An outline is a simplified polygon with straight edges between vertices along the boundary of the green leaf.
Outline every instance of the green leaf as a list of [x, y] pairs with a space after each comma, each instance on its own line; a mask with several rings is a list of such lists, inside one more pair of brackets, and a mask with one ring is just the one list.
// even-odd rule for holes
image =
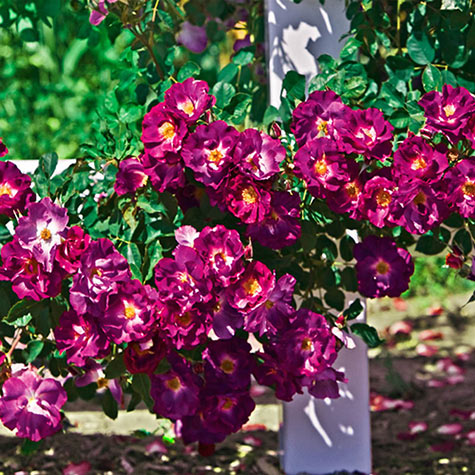
[[41, 340], [33, 340], [28, 343], [26, 351], [28, 353], [28, 357], [26, 359], [26, 363], [31, 363], [38, 357], [42, 350], [44, 346], [44, 342]]
[[324, 299], [327, 304], [331, 307], [341, 312], [344, 308], [345, 302], [345, 297], [344, 293], [336, 288], [330, 288], [325, 294]]
[[51, 178], [56, 168], [58, 161], [58, 155], [55, 153], [47, 153], [40, 157], [39, 161], [39, 165], [37, 170], [35, 173], [39, 171], [44, 174], [44, 177]]
[[364, 308], [361, 303], [360, 299], [357, 298], [357, 299], [353, 301], [351, 305], [343, 312], [343, 314], [347, 319], [348, 320], [352, 320], [356, 318], [363, 312]]
[[440, 253], [446, 248], [446, 244], [437, 239], [433, 236], [429, 235], [424, 235], [419, 238], [416, 246], [416, 250], [424, 254], [429, 255], [435, 255]]
[[197, 76], [200, 72], [200, 68], [199, 65], [191, 61], [185, 63], [180, 69], [177, 75], [177, 81], [182, 82], [187, 79], [191, 77]]
[[234, 63], [230, 63], [224, 67], [218, 74], [218, 78], [217, 76], [218, 81], [221, 81], [229, 83], [235, 78], [238, 73], [239, 69]]
[[411, 59], [418, 64], [425, 65], [430, 64], [434, 60], [435, 56], [435, 50], [428, 37], [426, 33], [418, 31], [412, 33], [409, 37], [407, 41], [407, 45], [408, 53]]
[[355, 244], [354, 240], [351, 236], [347, 235], [346, 235], [341, 239], [340, 244], [340, 254], [342, 258], [346, 261], [351, 261], [353, 258], [353, 248]]
[[216, 98], [216, 106], [222, 109], [228, 105], [232, 99], [236, 91], [232, 84], [221, 81], [216, 83], [211, 92]]
[[432, 65], [427, 65], [422, 75], [422, 81], [424, 89], [428, 92], [433, 90], [442, 91], [442, 74], [437, 68]]
[[110, 418], [114, 420], [117, 418], [118, 414], [118, 407], [117, 402], [112, 395], [111, 391], [108, 388], [103, 395], [102, 403], [102, 407], [105, 414]]
[[[10, 309], [6, 317], [6, 322], [13, 322], [22, 317], [29, 315], [32, 310], [40, 305], [38, 302], [30, 300], [21, 300], [15, 303]], [[30, 319], [31, 321], [31, 314]]]
[[466, 255], [468, 255], [472, 249], [472, 239], [470, 233], [465, 229], [460, 229], [455, 235], [453, 239], [453, 244], [454, 244]]
[[126, 367], [124, 361], [123, 355], [122, 353], [116, 356], [115, 356], [107, 366], [105, 370], [105, 377], [108, 379], [114, 379], [120, 376], [126, 371]]
[[43, 442], [43, 440], [42, 440], [36, 442], [29, 439], [24, 439], [20, 450], [22, 455], [27, 456], [31, 455], [38, 451], [41, 446], [42, 446]]
[[273, 122], [278, 120], [280, 118], [278, 109], [274, 106], [273, 107], [272, 105], [267, 107], [265, 112], [264, 114], [263, 123], [266, 127], [267, 126]]
[[23, 41], [28, 42], [36, 42], [39, 40], [38, 33], [35, 29], [31, 28], [25, 28], [20, 31], [20, 37]]
[[232, 62], [240, 66], [244, 66], [252, 62], [254, 58], [255, 50], [256, 49], [252, 46], [250, 47], [244, 48], [242, 49], [233, 57]]
[[303, 101], [305, 98], [305, 76], [298, 73], [294, 71], [289, 71], [285, 76], [282, 85], [282, 90], [287, 92], [287, 98], [290, 100], [299, 100]]
[[132, 389], [140, 395], [149, 409], [153, 407], [153, 401], [150, 395], [151, 385], [150, 379], [148, 375], [140, 373], [133, 375], [132, 384]]
[[374, 348], [379, 346], [385, 342], [380, 338], [375, 328], [368, 325], [364, 323], [354, 323], [351, 327], [351, 331], [355, 334], [362, 338], [362, 339], [370, 348]]

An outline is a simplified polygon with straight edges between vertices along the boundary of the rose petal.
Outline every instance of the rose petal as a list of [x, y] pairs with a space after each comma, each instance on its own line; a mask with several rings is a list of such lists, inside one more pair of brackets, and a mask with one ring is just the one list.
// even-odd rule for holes
[[454, 435], [459, 433], [463, 430], [463, 426], [459, 423], [454, 423], [450, 424], [445, 424], [439, 427], [438, 426], [437, 432], [441, 434], [448, 435]]

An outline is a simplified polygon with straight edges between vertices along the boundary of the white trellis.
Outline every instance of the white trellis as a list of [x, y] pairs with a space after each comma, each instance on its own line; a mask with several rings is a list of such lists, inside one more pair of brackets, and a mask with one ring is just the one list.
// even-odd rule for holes
[[[288, 475], [294, 475], [302, 472], [314, 475], [326, 474], [341, 470], [371, 473], [371, 453], [368, 366], [366, 347], [356, 336], [356, 349], [340, 351], [335, 368], [344, 370], [350, 383], [340, 385], [341, 398], [334, 400], [318, 400], [306, 394], [295, 398], [291, 403], [284, 403], [281, 431], [282, 467]], [[294, 70], [305, 75], [309, 79], [318, 72], [316, 58], [322, 54], [338, 55], [341, 47], [340, 38], [349, 28], [344, 9], [344, 0], [326, 0], [324, 7], [318, 0], [306, 0], [298, 4], [288, 0], [267, 0], [266, 10], [269, 69], [270, 99], [272, 105], [279, 107], [282, 80], [288, 70]], [[364, 321], [364, 313], [358, 320]]]

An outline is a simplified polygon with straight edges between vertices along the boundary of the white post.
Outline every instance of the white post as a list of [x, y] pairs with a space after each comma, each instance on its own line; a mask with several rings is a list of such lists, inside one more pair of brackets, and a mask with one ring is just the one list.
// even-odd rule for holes
[[[281, 433], [282, 465], [287, 475], [295, 475], [302, 472], [314, 475], [326, 474], [341, 470], [371, 473], [371, 448], [369, 402], [369, 385], [367, 352], [365, 344], [355, 336], [356, 348], [350, 350], [344, 349], [340, 351], [335, 368], [345, 372], [350, 383], [340, 385], [341, 398], [334, 400], [318, 400], [306, 394], [295, 397], [293, 401], [284, 405]], [[340, 37], [350, 29], [344, 10], [344, 0], [326, 0], [323, 8], [318, 0], [305, 0], [299, 4], [286, 0], [267, 0], [267, 12], [270, 100], [272, 105], [279, 107], [281, 84], [287, 70], [294, 70], [305, 75], [309, 79], [318, 72], [316, 58], [322, 54], [338, 55], [341, 48]], [[365, 321], [364, 312], [356, 321]]]

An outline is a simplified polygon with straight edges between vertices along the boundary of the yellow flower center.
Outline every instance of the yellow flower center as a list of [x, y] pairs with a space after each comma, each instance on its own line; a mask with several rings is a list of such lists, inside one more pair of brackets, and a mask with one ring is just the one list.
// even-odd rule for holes
[[159, 132], [162, 137], [168, 140], [172, 139], [175, 135], [175, 127], [172, 123], [167, 121], [162, 124], [159, 128]]
[[391, 195], [388, 191], [384, 189], [381, 189], [377, 192], [376, 197], [376, 201], [378, 205], [382, 207], [386, 207], [390, 204], [392, 199]]
[[426, 202], [426, 196], [424, 192], [420, 191], [416, 196], [413, 201], [415, 205], [425, 204]]
[[176, 377], [170, 379], [165, 382], [166, 386], [173, 391], [177, 391], [181, 388], [181, 384], [179, 379], [176, 375]]
[[175, 318], [178, 324], [184, 327], [188, 326], [191, 322], [192, 321], [192, 317], [190, 312], [186, 312], [180, 315], [176, 315], [176, 318]]
[[225, 373], [227, 374], [231, 374], [234, 372], [234, 368], [235, 366], [234, 362], [229, 359], [225, 359], [221, 362], [220, 366], [221, 370]]
[[207, 158], [210, 162], [218, 163], [223, 158], [223, 154], [218, 150], [217, 149], [210, 151]]
[[376, 132], [373, 126], [370, 128], [361, 128], [361, 132], [367, 137], [374, 141], [376, 137]]
[[376, 265], [376, 270], [379, 274], [384, 275], [388, 273], [390, 268], [389, 264], [383, 260], [380, 260]]
[[258, 281], [254, 278], [251, 278], [244, 282], [243, 287], [247, 294], [252, 296], [254, 295], [261, 290], [261, 287]]
[[136, 307], [132, 304], [126, 302], [124, 305], [124, 314], [127, 319], [131, 319], [135, 317], [136, 315]]
[[321, 176], [325, 174], [326, 173], [328, 169], [325, 158], [322, 158], [316, 162], [314, 167], [315, 173]]
[[344, 186], [349, 197], [354, 199], [355, 198], [360, 194], [360, 189], [358, 185], [354, 182], [352, 182]]
[[301, 349], [304, 351], [312, 351], [313, 349], [313, 344], [311, 339], [307, 337], [303, 339], [301, 345]]
[[222, 409], [227, 410], [233, 409], [234, 403], [230, 398], [226, 398], [226, 400], [223, 405], [222, 408]]
[[471, 197], [475, 197], [475, 182], [471, 181], [467, 181], [463, 186], [462, 184], [462, 190], [464, 194]]
[[265, 303], [265, 307], [268, 309], [270, 309], [274, 306], [274, 302], [273, 302], [269, 300], [268, 299]]
[[427, 167], [427, 164], [423, 157], [416, 157], [418, 158], [414, 159], [411, 165], [411, 169], [413, 170], [417, 170], [424, 169]]
[[95, 276], [101, 277], [102, 276], [102, 272], [101, 270], [97, 268], [93, 268], [90, 272], [90, 277], [93, 278]]
[[51, 239], [52, 235], [50, 231], [46, 228], [44, 228], [40, 233], [40, 238], [46, 241], [50, 239]]
[[108, 386], [108, 380], [105, 378], [99, 378], [96, 383], [97, 383], [98, 389], [107, 388]]
[[13, 192], [9, 184], [5, 183], [1, 185], [0, 186], [0, 196], [5, 195], [7, 195], [11, 197], [13, 194]]
[[192, 115], [195, 110], [195, 108], [193, 103], [190, 99], [186, 99], [188, 100], [182, 105], [182, 109], [185, 114], [190, 115], [188, 116]]
[[320, 119], [318, 119], [317, 122], [317, 129], [319, 133], [318, 135], [321, 136], [327, 136], [328, 134], [328, 122], [324, 120]]
[[245, 203], [250, 204], [254, 204], [257, 200], [258, 196], [254, 188], [250, 186], [251, 187], [245, 188], [242, 192], [242, 198]]
[[453, 115], [455, 114], [456, 109], [454, 105], [452, 104], [447, 104], [443, 109], [447, 118], [449, 118]]

